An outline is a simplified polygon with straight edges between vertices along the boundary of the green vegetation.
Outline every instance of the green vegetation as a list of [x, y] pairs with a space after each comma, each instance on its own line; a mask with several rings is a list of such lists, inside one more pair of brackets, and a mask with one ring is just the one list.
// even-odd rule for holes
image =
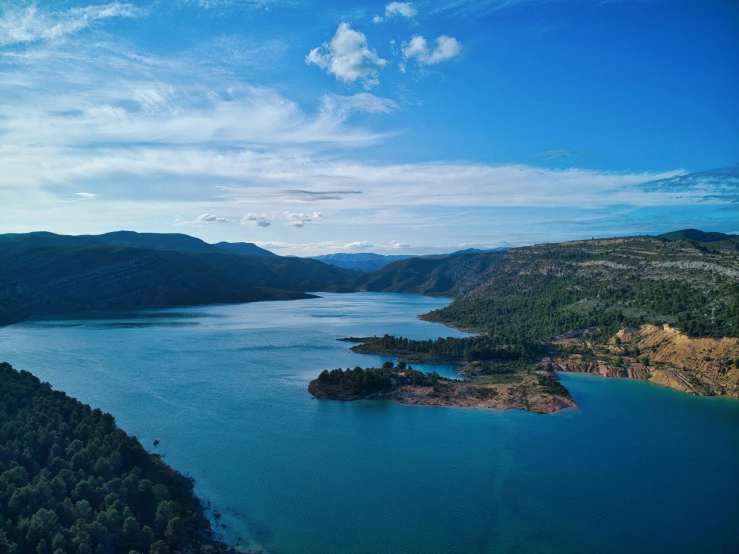
[[438, 294], [456, 297], [449, 307], [429, 313], [426, 319], [484, 333], [494, 338], [496, 344], [506, 345], [545, 341], [575, 330], [598, 328], [605, 338], [620, 326], [648, 323], [670, 323], [690, 336], [708, 337], [739, 336], [739, 255], [734, 251], [713, 251], [706, 246], [723, 242], [702, 243], [651, 237], [626, 238], [537, 245], [500, 252], [458, 255], [439, 259], [409, 260], [395, 263], [359, 280], [355, 286], [360, 289]]
[[[395, 368], [392, 362], [386, 362], [382, 368], [355, 369], [323, 371], [318, 378], [310, 382], [308, 392], [320, 399], [348, 401], [360, 399], [373, 399], [394, 400], [405, 404], [443, 406], [472, 406], [503, 409], [521, 409], [538, 413], [552, 413], [575, 405], [568, 391], [560, 384], [554, 373], [509, 372], [501, 374], [477, 374], [472, 366], [467, 380], [443, 378], [436, 373], [425, 374], [401, 363]], [[470, 365], [479, 369], [487, 364], [476, 362]]]
[[354, 352], [397, 356], [409, 361], [422, 362], [495, 360], [502, 362], [518, 361], [531, 362], [538, 361], [546, 350], [541, 344], [530, 342], [523, 342], [502, 345], [492, 337], [486, 336], [479, 336], [464, 338], [439, 338], [435, 340], [412, 340], [402, 337], [395, 337], [387, 334], [382, 337], [373, 337], [355, 338], [350, 342], [359, 342], [363, 343], [351, 348]]
[[574, 276], [517, 275], [503, 274], [496, 279], [494, 298], [465, 297], [457, 299], [449, 307], [427, 314], [426, 319], [478, 330], [488, 333], [502, 344], [526, 341], [543, 341], [576, 330], [599, 327], [605, 336], [612, 336], [618, 329], [628, 325], [637, 327], [645, 323], [669, 322], [691, 336], [718, 336], [735, 335], [739, 329], [739, 287], [726, 283], [722, 295], [728, 301], [712, 307], [715, 297], [688, 283], [675, 281], [655, 281], [637, 278], [621, 281], [603, 281]]
[[563, 396], [570, 397], [570, 393], [558, 380], [548, 376], [537, 375], [537, 380], [538, 384], [542, 389], [543, 391], [551, 394]]
[[184, 552], [225, 552], [227, 548], [213, 540], [209, 523], [198, 500], [193, 494], [193, 481], [163, 463], [159, 457], [147, 453], [138, 440], [117, 428], [113, 417], [79, 402], [41, 382], [27, 371], [16, 372], [8, 363], [0, 365], [0, 553], [77, 554], [127, 554], [133, 552], [158, 554]]
[[275, 256], [247, 243], [211, 245], [187, 235], [112, 233], [107, 235], [74, 237], [44, 233], [30, 233], [17, 235], [0, 235], [0, 325], [46, 316], [64, 316], [147, 308], [308, 298], [307, 291], [340, 289], [354, 273], [310, 259]]
[[[618, 352], [604, 357], [615, 334], [622, 327], [669, 323], [690, 337], [739, 337], [739, 257], [733, 245], [739, 243], [739, 237], [688, 230], [661, 237], [636, 237], [538, 245], [499, 252], [470, 254], [396, 262], [355, 282], [358, 289], [446, 295], [456, 298], [448, 307], [426, 314], [423, 318], [480, 333], [478, 337], [415, 341], [400, 337], [368, 337], [351, 349], [356, 352], [395, 356], [410, 361], [467, 363], [460, 373], [480, 383], [515, 383], [524, 379], [544, 357], [576, 355], [578, 362], [594, 364], [607, 362], [623, 369], [637, 363], [649, 368], [655, 365], [650, 353], [614, 340]], [[582, 338], [576, 342], [557, 339]]]
[[709, 243], [723, 241], [739, 240], [739, 236], [717, 232], [706, 232], [695, 229], [683, 229], [685, 230], [676, 231], [660, 235], [660, 237], [670, 241], [688, 240], [703, 243]]
[[428, 374], [415, 370], [409, 366], [394, 368], [391, 362], [386, 362], [382, 368], [369, 368], [365, 369], [358, 367], [344, 370], [340, 368], [329, 371], [325, 369], [309, 386], [309, 392], [317, 397], [321, 397], [348, 400], [362, 398], [388, 391], [393, 387], [406, 385], [419, 386], [434, 386], [443, 381], [452, 381], [441, 377], [436, 373]]

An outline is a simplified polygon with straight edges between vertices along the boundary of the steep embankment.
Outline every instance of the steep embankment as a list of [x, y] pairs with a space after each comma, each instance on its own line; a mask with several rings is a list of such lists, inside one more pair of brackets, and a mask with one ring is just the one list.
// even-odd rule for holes
[[646, 379], [658, 384], [695, 395], [729, 395], [739, 398], [739, 338], [690, 338], [675, 328], [668, 325], [644, 325], [640, 329], [628, 328], [621, 330], [607, 344], [599, 344], [582, 338], [572, 339], [562, 338], [556, 344], [565, 351], [576, 350], [578, 354], [566, 354], [554, 360], [554, 369], [561, 371], [593, 373], [609, 377]]

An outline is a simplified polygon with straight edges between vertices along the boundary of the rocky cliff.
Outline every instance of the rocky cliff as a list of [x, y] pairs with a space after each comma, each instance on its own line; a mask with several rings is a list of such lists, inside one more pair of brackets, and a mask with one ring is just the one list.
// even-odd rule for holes
[[596, 345], [583, 338], [579, 339], [563, 338], [556, 343], [567, 352], [572, 350], [586, 352], [594, 359], [584, 359], [583, 353], [567, 354], [554, 360], [553, 367], [559, 371], [592, 373], [609, 377], [646, 379], [657, 384], [696, 395], [728, 395], [739, 398], [739, 338], [690, 338], [677, 329], [668, 325], [644, 325], [638, 329], [626, 328], [619, 331], [606, 345]]

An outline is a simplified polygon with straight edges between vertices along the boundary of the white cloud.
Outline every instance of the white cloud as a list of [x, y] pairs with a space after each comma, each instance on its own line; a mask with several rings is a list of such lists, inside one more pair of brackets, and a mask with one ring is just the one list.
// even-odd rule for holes
[[98, 195], [94, 193], [84, 192], [77, 192], [73, 194], [81, 199], [85, 199], [87, 200], [92, 199], [98, 196]]
[[400, 16], [410, 18], [414, 17], [417, 13], [417, 11], [410, 2], [392, 2], [386, 6], [385, 11], [385, 17]]
[[194, 221], [183, 221], [179, 224], [188, 225], [206, 225], [212, 223], [218, 223], [222, 224], [227, 223], [233, 223], [230, 219], [223, 217], [215, 215], [209, 214], [202, 214], [197, 216]]
[[395, 249], [401, 249], [410, 248], [410, 244], [401, 243], [397, 241], [391, 239], [390, 243], [391, 247]]
[[285, 212], [284, 216], [287, 222], [286, 225], [289, 227], [300, 228], [304, 227], [305, 223], [312, 221], [320, 220], [323, 218], [323, 214], [319, 212], [314, 212], [310, 214], [297, 213]]
[[436, 39], [436, 46], [432, 49], [430, 49], [426, 40], [423, 36], [414, 36], [409, 43], [404, 43], [402, 49], [405, 60], [415, 59], [419, 65], [433, 65], [448, 60], [452, 59], [460, 55], [463, 46], [454, 38], [442, 35]]
[[373, 248], [375, 245], [367, 241], [358, 241], [356, 242], [352, 242], [344, 245], [345, 248], [350, 249], [366, 249]]
[[413, 18], [417, 13], [417, 11], [410, 2], [392, 2], [387, 4], [385, 8], [384, 17], [377, 15], [373, 18], [373, 22], [377, 24], [382, 22], [387, 18], [398, 17]]
[[[429, 246], [460, 243], [493, 244], [490, 228], [512, 238], [516, 226], [543, 229], [542, 216], [585, 220], [572, 225], [596, 225], [582, 215], [596, 213], [604, 206], [651, 206], [720, 205], [737, 190], [722, 182], [703, 182], [677, 191], [673, 188], [644, 189], [641, 183], [685, 172], [651, 173], [608, 172], [583, 169], [556, 170], [520, 165], [492, 165], [472, 162], [370, 163], [353, 148], [376, 143], [391, 135], [370, 132], [351, 123], [355, 113], [383, 114], [399, 109], [392, 100], [367, 93], [324, 96], [317, 110], [308, 111], [276, 91], [247, 85], [213, 61], [213, 51], [162, 56], [142, 55], [109, 43], [91, 45], [80, 36], [68, 36], [66, 41], [26, 43], [23, 49], [0, 49], [0, 136], [0, 201], [4, 227], [15, 232], [43, 229], [71, 233], [103, 232], [115, 227], [168, 232], [175, 214], [203, 214], [193, 221], [177, 221], [204, 238], [236, 238], [245, 230], [234, 225], [215, 225], [220, 217], [255, 226], [280, 220], [284, 225], [271, 225], [269, 234], [276, 242], [304, 236], [316, 251], [342, 249], [354, 232], [372, 241], [374, 250], [398, 254], [405, 245], [389, 240], [399, 236], [413, 245], [414, 254]], [[307, 228], [301, 233], [291, 232], [290, 226]], [[284, 251], [302, 251], [292, 243]], [[682, 227], [699, 225], [698, 221], [687, 221]], [[306, 225], [323, 218], [322, 225]], [[520, 213], [534, 214], [527, 220]]]
[[94, 22], [116, 17], [132, 18], [143, 15], [145, 11], [130, 4], [123, 4], [116, 2], [111, 3], [70, 9], [65, 11], [48, 12], [40, 10], [34, 5], [23, 8], [9, 9], [5, 10], [0, 18], [0, 46], [57, 39], [66, 35], [74, 34], [89, 26]]
[[248, 225], [262, 227], [267, 227], [271, 225], [271, 223], [267, 218], [266, 214], [250, 213], [244, 215], [240, 222], [244, 225]]
[[33, 47], [23, 54], [0, 53], [5, 70], [0, 74], [0, 133], [15, 144], [71, 146], [100, 143], [199, 144], [254, 146], [259, 145], [279, 145], [283, 147], [311, 144], [359, 145], [378, 142], [384, 135], [345, 125], [346, 119], [355, 111], [375, 113], [387, 112], [397, 108], [393, 101], [367, 94], [343, 97], [336, 95], [326, 98], [316, 114], [307, 113], [297, 104], [271, 89], [253, 87], [234, 80], [217, 69], [211, 69], [208, 60], [144, 57], [106, 44], [96, 48], [74, 45]]
[[368, 47], [366, 36], [362, 33], [351, 29], [348, 23], [342, 21], [331, 41], [311, 50], [305, 60], [309, 64], [314, 64], [333, 75], [338, 79], [345, 82], [355, 82], [360, 79], [364, 84], [368, 88], [378, 83], [379, 72], [388, 62], [378, 56], [376, 52]]

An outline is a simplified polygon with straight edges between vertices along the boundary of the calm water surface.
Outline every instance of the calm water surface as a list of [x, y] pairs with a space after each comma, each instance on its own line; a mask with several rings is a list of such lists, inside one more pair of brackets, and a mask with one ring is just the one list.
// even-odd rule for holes
[[[322, 369], [377, 365], [387, 358], [352, 354], [338, 336], [392, 333], [419, 339], [464, 335], [454, 330], [417, 320], [417, 315], [447, 304], [446, 300], [404, 295], [362, 293], [351, 295], [322, 294], [322, 299], [171, 310], [131, 318], [23, 324], [0, 329], [0, 358], [31, 372], [80, 400], [114, 414], [120, 426], [160, 453], [176, 468], [195, 477], [197, 492], [223, 514], [225, 538], [272, 553], [402, 553], [739, 552], [739, 401], [722, 398], [695, 398], [643, 382], [575, 375], [562, 377], [580, 408], [549, 416], [516, 411], [401, 406], [395, 403], [367, 401], [348, 403], [313, 400], [305, 388]], [[453, 376], [451, 366], [425, 367]]]

